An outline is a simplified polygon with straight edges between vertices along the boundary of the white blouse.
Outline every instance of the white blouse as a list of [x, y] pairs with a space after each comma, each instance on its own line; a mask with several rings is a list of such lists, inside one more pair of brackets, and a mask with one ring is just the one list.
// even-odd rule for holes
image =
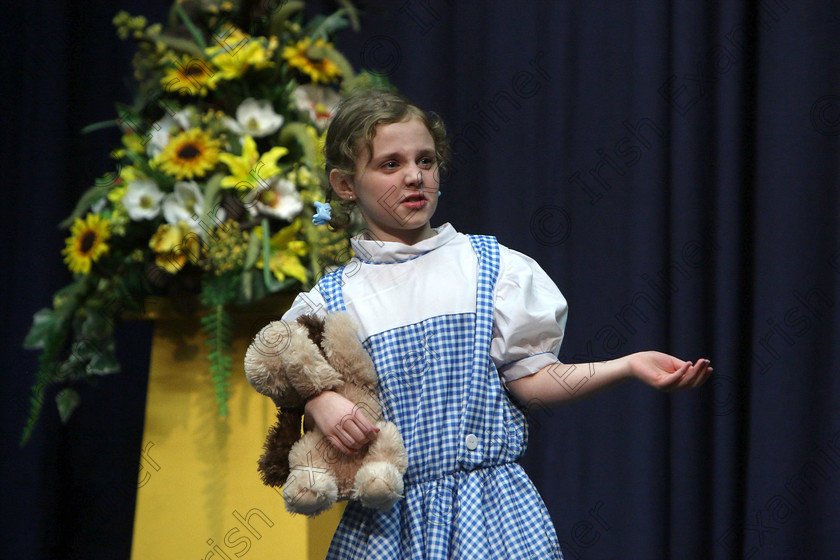
[[[344, 300], [348, 313], [358, 322], [360, 339], [394, 328], [419, 322], [432, 316], [475, 312], [475, 291], [477, 284], [477, 261], [469, 238], [446, 223], [434, 229], [436, 235], [412, 245], [367, 239], [361, 235], [351, 238], [351, 245], [355, 254], [342, 273]], [[557, 362], [567, 317], [567, 303], [557, 286], [535, 261], [526, 255], [500, 245], [500, 272], [495, 286], [494, 333], [490, 348], [491, 358], [505, 383], [534, 373], [546, 366]], [[314, 313], [322, 318], [326, 313], [325, 301], [317, 286], [310, 291], [299, 295], [281, 319], [292, 322], [301, 314]]]

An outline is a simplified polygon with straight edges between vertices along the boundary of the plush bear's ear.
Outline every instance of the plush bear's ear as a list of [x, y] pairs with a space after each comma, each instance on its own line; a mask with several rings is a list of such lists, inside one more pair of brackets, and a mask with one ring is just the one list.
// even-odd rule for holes
[[297, 322], [275, 321], [266, 326], [258, 335], [246, 352], [244, 363], [246, 376], [250, 384], [260, 393], [274, 398], [279, 397], [289, 398], [296, 395], [295, 402], [285, 402], [286, 405], [299, 406], [304, 401], [325, 390], [338, 388], [343, 385], [342, 379], [327, 362], [321, 349], [310, 340], [307, 328]]
[[284, 321], [272, 321], [258, 333], [246, 352], [244, 360], [244, 369], [248, 382], [260, 393], [275, 398], [284, 394], [288, 384], [283, 377], [276, 375], [284, 369], [288, 351], [293, 333], [290, 324]]
[[292, 446], [300, 437], [300, 425], [302, 413], [301, 409], [282, 409], [278, 409], [276, 424], [271, 427], [264, 443], [264, 452], [258, 462], [258, 470], [265, 485], [277, 487], [282, 486], [285, 482], [289, 473], [288, 456]]

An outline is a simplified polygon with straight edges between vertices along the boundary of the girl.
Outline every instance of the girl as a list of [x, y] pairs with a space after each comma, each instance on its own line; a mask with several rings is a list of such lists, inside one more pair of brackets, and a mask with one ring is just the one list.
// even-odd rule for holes
[[[430, 222], [440, 197], [438, 172], [446, 160], [447, 144], [442, 122], [391, 91], [365, 91], [346, 98], [338, 107], [325, 141], [326, 169], [332, 189], [326, 201], [337, 195], [343, 209], [356, 206], [367, 224], [367, 232], [350, 240], [356, 256], [346, 265], [326, 275], [312, 291], [299, 295], [283, 319], [291, 322], [304, 313], [324, 314], [344, 309], [357, 321], [365, 349], [370, 353], [380, 378], [380, 396], [385, 416], [399, 427], [409, 456], [403, 500], [381, 513], [350, 501], [331, 544], [327, 559], [562, 558], [555, 531], [542, 499], [517, 461], [527, 447], [527, 408], [556, 405], [590, 395], [634, 376], [657, 389], [671, 391], [700, 386], [712, 371], [707, 359], [693, 364], [659, 352], [641, 352], [603, 363], [563, 365], [556, 359], [566, 321], [566, 300], [546, 273], [531, 258], [498, 244], [493, 237], [464, 235], [447, 223], [433, 229]], [[339, 450], [351, 454], [376, 437], [376, 427], [348, 399], [327, 390], [306, 403], [306, 424], [315, 423]], [[347, 224], [347, 214], [329, 219], [334, 228]]]

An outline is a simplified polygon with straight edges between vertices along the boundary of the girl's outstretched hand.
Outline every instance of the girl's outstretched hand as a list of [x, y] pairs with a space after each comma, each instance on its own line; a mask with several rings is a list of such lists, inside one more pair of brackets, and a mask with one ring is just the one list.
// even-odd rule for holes
[[354, 454], [365, 444], [375, 438], [379, 430], [363, 412], [351, 401], [338, 393], [328, 390], [310, 399], [305, 406], [305, 414], [304, 427], [308, 429], [313, 421], [336, 449], [347, 454]]
[[694, 363], [681, 360], [664, 353], [653, 351], [647, 351], [631, 354], [628, 358], [630, 371], [633, 376], [647, 384], [662, 391], [671, 392], [697, 387], [701, 385], [706, 381], [713, 370], [708, 359], [701, 359]]

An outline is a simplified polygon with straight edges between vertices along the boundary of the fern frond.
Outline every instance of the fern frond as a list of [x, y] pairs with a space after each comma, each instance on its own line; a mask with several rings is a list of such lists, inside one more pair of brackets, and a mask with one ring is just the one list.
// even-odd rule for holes
[[238, 275], [221, 275], [217, 276], [207, 276], [202, 283], [202, 303], [210, 312], [199, 320], [206, 336], [206, 343], [209, 347], [207, 358], [208, 362], [220, 415], [226, 418], [232, 362], [230, 355], [232, 342], [232, 318], [229, 312], [225, 309], [225, 305], [231, 302], [235, 297], [238, 285]]

